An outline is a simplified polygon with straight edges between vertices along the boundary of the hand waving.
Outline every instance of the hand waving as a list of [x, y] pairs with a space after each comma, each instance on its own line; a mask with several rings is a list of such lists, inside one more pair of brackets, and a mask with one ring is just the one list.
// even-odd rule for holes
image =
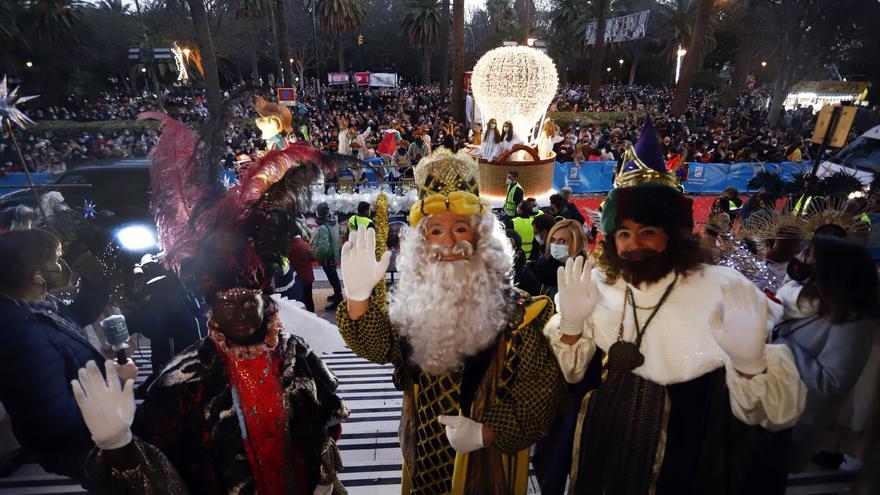
[[103, 450], [109, 450], [121, 448], [131, 442], [132, 436], [130, 428], [133, 421], [136, 408], [133, 393], [133, 380], [128, 380], [121, 390], [115, 364], [108, 360], [105, 365], [107, 379], [105, 380], [94, 361], [89, 361], [84, 368], [79, 369], [79, 379], [74, 379], [71, 383], [75, 399], [81, 411], [86, 424], [96, 445]]
[[591, 273], [594, 266], [589, 262], [585, 262], [583, 256], [579, 256], [575, 259], [568, 258], [564, 267], [559, 267], [557, 273], [558, 292], [556, 297], [557, 309], [560, 315], [560, 329], [564, 335], [580, 335], [583, 330], [585, 320], [589, 317], [595, 307], [598, 297], [598, 286], [592, 279]]
[[369, 299], [373, 289], [385, 276], [391, 257], [391, 252], [386, 250], [378, 262], [375, 256], [376, 245], [374, 228], [367, 229], [363, 226], [359, 226], [357, 232], [352, 233], [348, 241], [343, 245], [341, 254], [342, 268], [342, 275], [346, 297], [352, 301], [363, 301]]
[[729, 356], [735, 369], [743, 374], [754, 375], [762, 373], [766, 368], [764, 350], [767, 337], [768, 306], [765, 297], [747, 282], [737, 281], [724, 285], [721, 289], [723, 299], [711, 314], [709, 323], [714, 337], [723, 351]]

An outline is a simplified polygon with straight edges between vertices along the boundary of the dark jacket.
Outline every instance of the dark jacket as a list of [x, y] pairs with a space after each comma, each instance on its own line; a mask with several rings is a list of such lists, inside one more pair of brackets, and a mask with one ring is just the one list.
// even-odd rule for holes
[[61, 474], [77, 479], [82, 479], [82, 472], [88, 453], [94, 446], [72, 392], [70, 381], [77, 377], [78, 370], [92, 359], [101, 366], [105, 358], [87, 339], [81, 327], [92, 323], [99, 317], [108, 297], [108, 290], [83, 280], [79, 298], [68, 306], [51, 297], [45, 302], [15, 300], [0, 298], [0, 383], [0, 400], [9, 412], [17, 439], [47, 471]]
[[551, 256], [542, 255], [536, 262], [528, 264], [526, 268], [531, 274], [531, 277], [540, 284], [539, 293], [550, 297], [554, 297], [558, 290], [557, 283], [557, 269], [564, 265]]
[[576, 205], [572, 203], [568, 203], [567, 206], [556, 216], [560, 216], [565, 219], [575, 220], [576, 221], [583, 225], [585, 222], [585, 218], [581, 213]]

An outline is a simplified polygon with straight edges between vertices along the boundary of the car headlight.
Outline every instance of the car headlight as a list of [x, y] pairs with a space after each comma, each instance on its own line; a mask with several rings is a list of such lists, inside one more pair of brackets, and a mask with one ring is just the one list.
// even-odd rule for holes
[[115, 234], [116, 239], [122, 248], [128, 251], [134, 251], [141, 252], [153, 249], [158, 249], [158, 244], [154, 230], [147, 226], [143, 225], [129, 225], [121, 228]]

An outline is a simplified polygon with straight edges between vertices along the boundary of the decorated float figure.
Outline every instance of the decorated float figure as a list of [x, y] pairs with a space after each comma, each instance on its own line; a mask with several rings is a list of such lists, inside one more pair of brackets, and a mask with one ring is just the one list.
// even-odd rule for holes
[[373, 362], [394, 364], [394, 384], [403, 391], [404, 401], [399, 433], [403, 457], [402, 493], [423, 494], [526, 494], [530, 446], [548, 432], [564, 384], [550, 346], [541, 331], [553, 312], [553, 303], [546, 297], [531, 298], [513, 288], [509, 277], [513, 263], [512, 248], [488, 203], [479, 198], [479, 173], [477, 163], [463, 151], [453, 154], [444, 148], [423, 159], [414, 170], [419, 199], [410, 211], [410, 228], [405, 234], [395, 263], [400, 277], [388, 301], [383, 285], [390, 256], [386, 251], [377, 262], [374, 231], [361, 229], [343, 246], [342, 261], [346, 298], [338, 310], [337, 319], [343, 338], [356, 354]]
[[323, 168], [331, 168], [330, 156], [305, 145], [292, 145], [281, 151], [270, 152], [249, 168], [239, 184], [218, 195], [196, 157], [197, 139], [184, 125], [161, 114], [145, 114], [164, 122], [163, 137], [151, 155], [152, 209], [165, 250], [162, 261], [169, 270], [179, 271], [182, 262], [189, 263], [210, 306], [208, 336], [172, 359], [148, 389], [145, 401], [136, 408], [131, 380], [121, 386], [112, 366], [107, 365], [106, 380], [94, 362], [89, 363], [72, 383], [74, 394], [96, 446], [87, 464], [88, 476], [109, 493], [135, 494], [236, 493], [325, 495], [346, 493], [335, 473], [342, 466], [336, 445], [347, 410], [335, 392], [338, 381], [302, 339], [285, 331], [276, 301], [270, 298], [275, 272], [286, 263], [282, 257], [305, 192]]
[[266, 152], [285, 149], [289, 144], [287, 136], [291, 135], [293, 131], [292, 124], [292, 114], [288, 108], [277, 103], [271, 102], [259, 96], [255, 103], [255, 108], [260, 117], [254, 120], [261, 133], [261, 138], [266, 142]]
[[588, 381], [587, 392], [578, 410], [572, 453], [570, 494], [677, 494], [784, 493], [786, 477], [783, 460], [787, 437], [783, 431], [794, 424], [804, 408], [805, 390], [788, 347], [766, 344], [778, 308], [742, 275], [730, 268], [705, 264], [699, 240], [692, 233], [692, 203], [676, 189], [676, 177], [666, 172], [655, 130], [648, 119], [634, 149], [630, 149], [602, 212], [601, 225], [603, 233], [595, 268], [581, 259], [571, 260], [559, 270], [558, 314], [551, 321], [546, 330], [568, 383]]

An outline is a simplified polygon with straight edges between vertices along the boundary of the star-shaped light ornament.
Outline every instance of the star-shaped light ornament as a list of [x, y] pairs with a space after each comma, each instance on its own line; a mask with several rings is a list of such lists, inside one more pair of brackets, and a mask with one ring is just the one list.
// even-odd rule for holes
[[38, 95], [30, 96], [17, 96], [19, 86], [10, 92], [8, 88], [6, 75], [0, 83], [0, 119], [7, 120], [13, 124], [23, 128], [28, 124], [33, 122], [30, 118], [16, 107], [17, 104], [23, 103], [29, 101], [38, 97]]
[[85, 219], [96, 219], [96, 204], [88, 200], [84, 200], [84, 204], [83, 213]]

